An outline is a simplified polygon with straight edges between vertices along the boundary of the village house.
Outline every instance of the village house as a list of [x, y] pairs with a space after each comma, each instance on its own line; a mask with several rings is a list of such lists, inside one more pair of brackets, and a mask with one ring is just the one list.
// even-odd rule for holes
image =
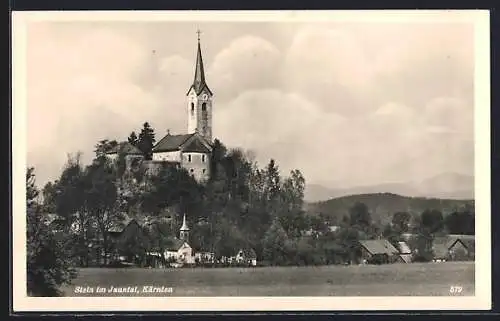
[[434, 260], [435, 262], [450, 261], [459, 261], [474, 260], [475, 254], [475, 237], [470, 235], [449, 235], [441, 237], [435, 237], [433, 241], [433, 248]]
[[215, 263], [215, 254], [214, 252], [202, 251], [198, 251], [200, 252], [195, 252], [195, 262], [201, 264], [207, 263], [211, 264]]
[[66, 222], [66, 218], [63, 217], [57, 214], [51, 213], [47, 213], [43, 215], [43, 223], [54, 233], [61, 233], [63, 230], [65, 226]]
[[359, 241], [360, 248], [361, 260], [363, 263], [376, 264], [381, 264], [392, 263], [398, 260], [399, 252], [388, 240], [382, 239], [377, 240], [363, 240]]
[[134, 218], [129, 217], [125, 213], [123, 219], [115, 224], [108, 230], [108, 234], [113, 245], [112, 248], [112, 253], [110, 253], [112, 260], [131, 263], [136, 259], [133, 248], [140, 246], [141, 241], [144, 237], [142, 228], [139, 222]]
[[255, 250], [250, 248], [245, 248], [239, 250], [236, 255], [235, 258], [236, 263], [241, 264], [247, 264], [251, 266], [256, 266], [257, 264], [257, 256]]
[[118, 158], [121, 153], [124, 157], [128, 168], [133, 165], [134, 161], [137, 161], [137, 165], [144, 157], [142, 151], [137, 148], [130, 143], [126, 141], [127, 142], [121, 142], [106, 152], [106, 155], [109, 159], [114, 161], [118, 159]]

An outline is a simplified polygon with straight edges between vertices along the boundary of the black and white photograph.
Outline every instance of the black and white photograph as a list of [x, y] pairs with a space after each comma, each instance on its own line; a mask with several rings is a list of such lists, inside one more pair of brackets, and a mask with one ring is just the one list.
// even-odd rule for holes
[[29, 310], [89, 309], [138, 310], [226, 310], [325, 309], [482, 309], [490, 307], [490, 273], [489, 16], [487, 11], [406, 11], [234, 12], [14, 12], [13, 17], [13, 268], [14, 306]]

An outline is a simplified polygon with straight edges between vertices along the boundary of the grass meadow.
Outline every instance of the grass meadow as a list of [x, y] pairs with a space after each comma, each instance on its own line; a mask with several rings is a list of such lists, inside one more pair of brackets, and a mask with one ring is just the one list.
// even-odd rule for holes
[[[79, 274], [72, 284], [62, 287], [65, 296], [442, 296], [457, 295], [474, 296], [474, 262], [447, 262], [445, 263], [425, 263], [401, 264], [345, 266], [294, 267], [217, 268], [153, 269], [127, 268], [87, 268], [78, 270]], [[108, 289], [112, 287], [138, 287], [138, 293], [96, 293], [96, 287]], [[143, 286], [149, 286], [171, 288], [171, 292], [155, 293], [142, 293]], [[76, 287], [93, 289], [93, 293], [76, 293]], [[451, 287], [460, 287], [461, 292], [452, 294], [450, 292]]]

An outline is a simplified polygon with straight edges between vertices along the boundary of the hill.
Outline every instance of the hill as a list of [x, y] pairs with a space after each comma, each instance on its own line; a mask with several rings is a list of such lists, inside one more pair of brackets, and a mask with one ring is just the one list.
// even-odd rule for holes
[[357, 202], [361, 202], [367, 205], [371, 212], [373, 221], [380, 221], [383, 225], [391, 220], [393, 214], [399, 211], [405, 211], [411, 214], [419, 214], [428, 209], [435, 209], [440, 210], [445, 216], [456, 209], [468, 204], [474, 206], [474, 200], [439, 199], [437, 198], [411, 197], [388, 193], [374, 193], [372, 194], [365, 194], [345, 196], [324, 201], [306, 204], [306, 212], [311, 215], [317, 215], [321, 213], [331, 218], [335, 218], [340, 222], [343, 216], [348, 214], [349, 208]]
[[388, 193], [409, 196], [427, 198], [452, 199], [474, 199], [474, 177], [451, 172], [447, 172], [419, 181], [413, 182], [387, 183], [375, 185], [359, 186], [344, 188], [330, 188], [320, 184], [308, 184], [305, 191], [305, 200], [309, 202], [315, 202], [324, 201], [333, 198], [337, 198], [345, 196], [363, 194]]

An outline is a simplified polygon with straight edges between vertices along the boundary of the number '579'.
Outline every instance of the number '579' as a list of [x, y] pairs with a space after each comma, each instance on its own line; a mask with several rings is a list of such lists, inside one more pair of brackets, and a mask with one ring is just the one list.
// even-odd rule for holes
[[450, 291], [451, 294], [460, 294], [462, 292], [463, 288], [460, 286], [451, 286], [449, 291]]

